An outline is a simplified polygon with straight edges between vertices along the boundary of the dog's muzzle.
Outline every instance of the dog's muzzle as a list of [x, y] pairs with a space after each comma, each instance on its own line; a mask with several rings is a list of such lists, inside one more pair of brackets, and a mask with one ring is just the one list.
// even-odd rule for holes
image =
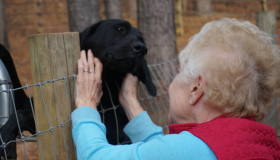
[[146, 44], [144, 44], [140, 42], [135, 42], [135, 44], [134, 42], [132, 46], [133, 48], [133, 49], [136, 54], [141, 53], [144, 55], [148, 54], [147, 53], [147, 49], [145, 45]]

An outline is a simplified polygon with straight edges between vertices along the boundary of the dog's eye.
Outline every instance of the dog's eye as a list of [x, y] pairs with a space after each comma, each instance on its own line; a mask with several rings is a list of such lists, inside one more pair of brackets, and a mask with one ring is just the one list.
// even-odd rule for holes
[[110, 59], [112, 59], [112, 55], [111, 56], [110, 54], [106, 56]]
[[127, 33], [126, 32], [125, 28], [121, 27], [118, 27], [117, 30], [123, 34]]

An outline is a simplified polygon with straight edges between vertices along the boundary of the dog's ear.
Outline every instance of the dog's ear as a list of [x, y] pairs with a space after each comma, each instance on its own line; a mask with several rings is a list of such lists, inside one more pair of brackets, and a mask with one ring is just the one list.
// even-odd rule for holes
[[92, 44], [92, 41], [94, 41], [94, 38], [93, 38], [96, 31], [99, 26], [102, 22], [102, 21], [99, 22], [94, 24], [90, 26], [83, 31], [79, 33], [80, 43], [81, 50], [86, 50], [90, 49], [88, 48], [88, 44]]
[[137, 75], [136, 75], [140, 81], [144, 83], [145, 84], [148, 91], [151, 96], [155, 97], [157, 92], [157, 90], [154, 84], [150, 75], [149, 70], [147, 64], [147, 62], [144, 58], [142, 61], [141, 68], [140, 66], [139, 71]]

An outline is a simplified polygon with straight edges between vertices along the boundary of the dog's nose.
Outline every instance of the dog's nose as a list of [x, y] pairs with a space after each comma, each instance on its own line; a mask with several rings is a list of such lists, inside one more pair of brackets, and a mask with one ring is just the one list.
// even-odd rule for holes
[[136, 53], [141, 53], [142, 52], [145, 56], [147, 53], [147, 49], [145, 45], [146, 44], [144, 44], [140, 42], [136, 42], [133, 44], [133, 48]]

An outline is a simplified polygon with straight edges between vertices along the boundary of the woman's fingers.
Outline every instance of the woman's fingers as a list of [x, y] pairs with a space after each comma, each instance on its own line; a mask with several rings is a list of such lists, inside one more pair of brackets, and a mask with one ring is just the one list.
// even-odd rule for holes
[[83, 49], [81, 52], [81, 57], [84, 68], [84, 73], [88, 73], [88, 64], [86, 56], [86, 53]]
[[130, 101], [132, 99], [136, 99], [137, 101], [137, 89], [139, 82], [138, 78], [129, 73], [130, 74], [127, 74], [123, 82], [120, 90], [119, 97], [121, 103], [123, 102]]
[[78, 74], [82, 74], [84, 69], [82, 60], [81, 57], [78, 61]]
[[98, 58], [94, 58], [95, 70], [96, 78], [97, 80], [101, 80], [102, 72], [103, 69], [103, 65], [102, 64]]
[[94, 69], [94, 60], [93, 62], [94, 56], [91, 50], [88, 50], [88, 65], [89, 73], [93, 73]]
[[88, 71], [89, 85], [90, 89], [95, 89], [93, 88], [95, 80], [94, 65], [94, 60], [93, 62], [94, 57], [92, 52], [90, 51], [92, 50], [88, 50]]
[[128, 89], [131, 90], [136, 88], [136, 90], [139, 83], [139, 81], [137, 77], [132, 75], [131, 73], [128, 73], [125, 78], [124, 82], [123, 82]]
[[94, 56], [90, 49], [89, 51], [88, 49], [87, 57], [85, 51], [81, 51], [81, 56], [79, 60], [78, 61], [78, 73], [76, 83], [77, 87], [76, 94], [77, 94], [76, 99], [75, 98], [77, 107], [82, 106], [89, 106], [95, 108], [99, 102], [101, 97], [102, 97], [102, 84], [101, 86], [102, 80], [101, 82], [102, 68], [103, 68], [101, 62], [96, 58], [94, 58]]
[[96, 80], [101, 80], [102, 73], [103, 69], [103, 66], [99, 59], [94, 57], [94, 56], [91, 50], [88, 50], [88, 58], [86, 58], [86, 53], [83, 49], [83, 51], [81, 51], [81, 56], [80, 60], [79, 60], [81, 64], [79, 70], [80, 68], [79, 73], [84, 73], [86, 77], [84, 78], [87, 78], [87, 74], [85, 73], [90, 73], [90, 76], [93, 76], [93, 81]]
[[84, 71], [84, 68], [83, 63], [81, 57], [78, 61], [78, 70], [77, 81], [80, 82], [81, 82], [82, 78], [82, 75]]
[[87, 65], [86, 53], [83, 49], [81, 52], [81, 57], [80, 58], [82, 59], [83, 65]]

